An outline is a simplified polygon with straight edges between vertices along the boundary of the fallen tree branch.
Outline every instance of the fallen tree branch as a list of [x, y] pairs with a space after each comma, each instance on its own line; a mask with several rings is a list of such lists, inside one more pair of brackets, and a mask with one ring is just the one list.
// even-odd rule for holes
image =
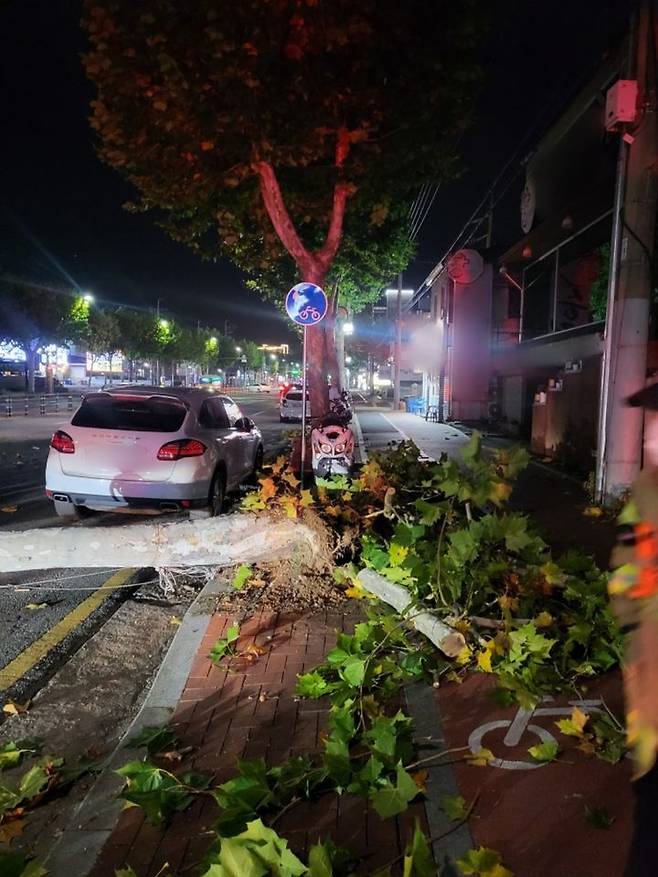
[[[434, 645], [448, 657], [456, 657], [462, 650], [466, 643], [463, 635], [427, 612], [418, 612], [409, 620], [417, 630], [425, 635]], [[358, 580], [365, 589], [402, 613], [413, 603], [412, 597], [404, 587], [387, 579], [370, 569], [364, 569], [358, 575]]]
[[317, 538], [310, 528], [293, 520], [235, 514], [198, 521], [153, 522], [109, 527], [69, 527], [0, 533], [0, 572], [16, 572], [40, 569], [113, 567], [118, 568], [219, 566], [226, 567], [243, 563], [258, 563], [302, 553], [307, 564], [312, 564], [317, 552]]

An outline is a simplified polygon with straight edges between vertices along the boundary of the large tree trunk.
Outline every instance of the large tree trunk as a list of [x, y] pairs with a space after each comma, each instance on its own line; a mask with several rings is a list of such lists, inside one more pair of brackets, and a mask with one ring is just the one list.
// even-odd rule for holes
[[297, 521], [239, 514], [197, 521], [137, 524], [120, 527], [101, 527], [85, 530], [70, 527], [0, 533], [0, 572], [16, 572], [28, 570], [62, 568], [137, 567], [174, 568], [204, 566], [230, 566], [242, 563], [256, 563], [289, 557], [297, 551], [310, 566], [318, 553], [318, 535]]
[[[258, 176], [263, 203], [277, 235], [297, 265], [301, 280], [322, 286], [340, 244], [347, 200], [354, 191], [353, 186], [341, 179], [334, 184], [331, 218], [323, 247], [316, 251], [310, 251], [301, 240], [286, 206], [274, 168], [270, 162], [258, 159], [251, 165]], [[325, 415], [328, 409], [327, 370], [325, 359], [326, 347], [323, 328], [317, 326], [307, 329], [307, 355], [311, 410], [313, 418]], [[342, 126], [336, 130], [335, 167], [340, 173], [350, 147], [350, 132]]]

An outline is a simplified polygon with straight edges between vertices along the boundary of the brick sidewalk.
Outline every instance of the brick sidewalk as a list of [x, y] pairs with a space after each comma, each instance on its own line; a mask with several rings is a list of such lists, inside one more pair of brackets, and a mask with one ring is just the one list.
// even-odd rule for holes
[[[221, 667], [214, 666], [206, 656], [214, 643], [235, 620], [226, 615], [215, 615], [208, 627], [171, 724], [183, 746], [195, 747], [176, 771], [193, 770], [212, 775], [216, 784], [233, 777], [237, 758], [264, 758], [270, 767], [290, 757], [322, 749], [321, 734], [326, 725], [328, 704], [322, 701], [297, 701], [294, 694], [297, 674], [313, 669], [335, 644], [335, 631], [351, 632], [358, 616], [324, 612], [312, 614], [257, 614], [241, 625], [239, 648], [243, 653], [251, 643], [267, 649], [267, 653], [253, 661], [238, 656]], [[425, 825], [423, 802], [415, 803], [397, 818], [383, 821], [373, 812], [367, 812], [364, 802], [356, 797], [328, 795], [313, 803], [302, 803], [284, 815], [275, 826], [278, 832], [288, 839], [293, 850], [302, 856], [311, 844], [327, 836], [365, 859], [369, 871], [383, 866], [400, 857], [417, 819]], [[202, 860], [212, 838], [208, 833], [220, 811], [211, 798], [203, 796], [167, 827], [155, 827], [145, 822], [141, 808], [124, 810], [109, 842], [104, 847], [92, 873], [94, 877], [114, 877], [115, 869], [130, 865], [140, 877], [154, 877], [167, 861], [172, 874], [190, 874]]]

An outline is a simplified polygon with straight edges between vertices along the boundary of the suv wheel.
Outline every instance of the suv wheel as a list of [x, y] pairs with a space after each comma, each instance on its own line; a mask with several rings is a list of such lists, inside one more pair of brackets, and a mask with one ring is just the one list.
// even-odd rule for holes
[[226, 493], [226, 477], [223, 469], [218, 469], [215, 474], [212, 481], [209, 496], [209, 510], [212, 518], [221, 514], [223, 509]]

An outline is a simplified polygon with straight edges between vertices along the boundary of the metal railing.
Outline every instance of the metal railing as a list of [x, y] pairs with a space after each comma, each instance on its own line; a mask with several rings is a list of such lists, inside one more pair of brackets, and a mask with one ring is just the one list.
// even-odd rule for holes
[[62, 394], [41, 394], [43, 395], [8, 396], [0, 397], [0, 414], [5, 417], [20, 416], [26, 416], [37, 413], [43, 416], [54, 413], [65, 412], [72, 412], [74, 408], [74, 396]]

